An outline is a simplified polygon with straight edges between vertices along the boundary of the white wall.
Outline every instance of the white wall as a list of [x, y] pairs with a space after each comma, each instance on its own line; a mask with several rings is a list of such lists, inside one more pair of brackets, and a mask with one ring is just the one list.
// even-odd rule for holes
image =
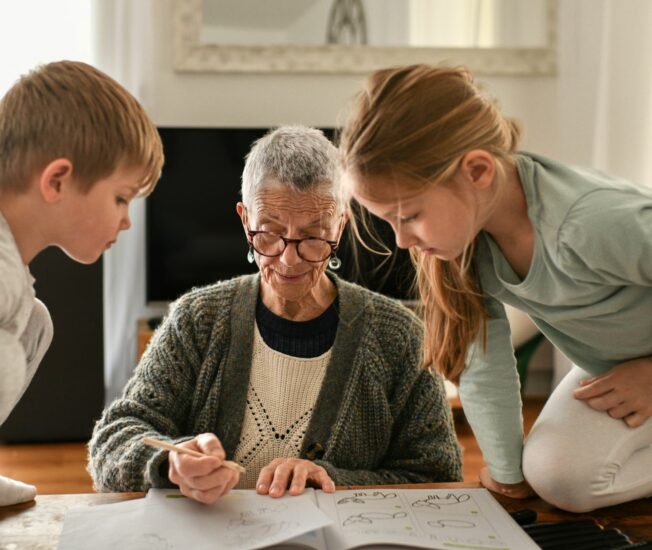
[[[293, 122], [319, 126], [334, 126], [344, 104], [360, 85], [362, 76], [342, 75], [239, 75], [176, 73], [172, 69], [172, 43], [171, 0], [97, 0], [99, 11], [97, 32], [99, 66], [111, 74], [137, 95], [158, 125], [209, 126], [269, 126]], [[105, 325], [107, 398], [112, 399], [119, 393], [135, 364], [137, 319], [158, 313], [145, 306], [144, 226], [144, 201], [138, 200], [132, 206], [133, 226], [107, 254], [105, 264]], [[556, 77], [495, 77], [481, 79], [499, 99], [505, 113], [521, 119], [526, 129], [524, 148], [552, 156], [560, 156], [558, 129], [557, 82]]]
[[[652, 35], [649, 31], [652, 26], [652, 3], [647, 0], [560, 0], [560, 65], [558, 90], [560, 146], [560, 160], [594, 167], [625, 178], [640, 185], [652, 187], [652, 156], [648, 153], [652, 140]], [[555, 349], [553, 388], [571, 367], [570, 361]]]
[[652, 136], [652, 35], [652, 3], [647, 0], [560, 0], [560, 45], [561, 49], [558, 98], [559, 103], [561, 159], [598, 168], [629, 179], [642, 185], [652, 186], [652, 157], [649, 153]]
[[[0, 98], [23, 75], [38, 65], [63, 59], [72, 59], [93, 64], [90, 22], [91, 18], [91, 9], [88, 0], [57, 0], [57, 2], [44, 2], [40, 0], [22, 0], [18, 2], [0, 2]], [[62, 26], [66, 26], [66, 32], [61, 32]], [[40, 17], [33, 17], [36, 12]]]
[[[357, 89], [364, 77], [357, 75], [247, 75], [177, 73], [172, 70], [172, 29], [170, 0], [141, 0], [148, 9], [139, 9], [137, 14], [148, 19], [147, 23], [132, 20], [128, 23], [139, 31], [146, 25], [150, 43], [124, 53], [130, 57], [130, 64], [143, 67], [146, 73], [138, 90], [134, 90], [158, 124], [176, 124], [206, 126], [221, 125], [270, 125], [292, 122], [320, 125], [332, 125], [345, 102]], [[498, 77], [483, 79], [500, 98], [506, 112], [522, 119], [532, 131], [528, 137], [528, 146], [554, 151], [557, 140], [556, 129], [556, 79], [552, 77]]]

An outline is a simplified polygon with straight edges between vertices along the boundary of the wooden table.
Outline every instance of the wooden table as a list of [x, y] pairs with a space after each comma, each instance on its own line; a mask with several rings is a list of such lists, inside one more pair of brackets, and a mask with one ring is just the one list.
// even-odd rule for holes
[[[143, 497], [143, 493], [100, 493], [96, 494], [44, 495], [37, 496], [36, 501], [8, 507], [0, 507], [0, 550], [53, 550], [57, 547], [66, 511], [73, 507], [113, 503]], [[526, 507], [534, 509], [539, 513], [538, 521], [559, 521], [588, 517], [593, 518], [605, 527], [616, 527], [636, 541], [652, 539], [652, 498], [635, 501], [618, 506], [604, 508], [589, 514], [574, 514], [563, 512], [538, 499], [522, 501], [495, 495], [498, 501], [510, 512]], [[383, 486], [383, 488], [395, 487], [406, 488], [473, 488], [480, 487], [479, 483], [471, 482], [459, 483]], [[353, 487], [337, 487], [343, 489], [362, 488]]]

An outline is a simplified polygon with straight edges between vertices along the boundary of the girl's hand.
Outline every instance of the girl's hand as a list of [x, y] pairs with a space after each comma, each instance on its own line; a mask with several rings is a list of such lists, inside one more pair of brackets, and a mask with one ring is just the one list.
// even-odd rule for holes
[[605, 374], [582, 381], [579, 388], [574, 391], [574, 397], [584, 401], [594, 409], [607, 412], [613, 418], [622, 419], [629, 427], [637, 427], [643, 424], [652, 414], [652, 358], [647, 357], [629, 361], [618, 365]]
[[512, 498], [523, 499], [536, 496], [534, 492], [527, 482], [526, 480], [515, 484], [505, 484], [495, 481], [490, 475], [487, 467], [483, 467], [480, 473], [480, 480], [483, 486], [489, 490]]
[[268, 465], [261, 469], [256, 486], [257, 494], [268, 494], [273, 497], [281, 497], [289, 487], [289, 495], [298, 495], [303, 493], [308, 481], [329, 494], [335, 491], [335, 485], [324, 468], [308, 460], [293, 458], [276, 458]]
[[169, 471], [168, 476], [170, 481], [178, 485], [182, 494], [199, 502], [207, 504], [211, 504], [230, 491], [239, 481], [240, 474], [234, 470], [221, 466], [225, 458], [225, 453], [218, 438], [213, 433], [205, 433], [197, 436], [193, 439], [179, 444], [179, 445], [211, 456], [197, 457], [170, 450], [169, 457]]

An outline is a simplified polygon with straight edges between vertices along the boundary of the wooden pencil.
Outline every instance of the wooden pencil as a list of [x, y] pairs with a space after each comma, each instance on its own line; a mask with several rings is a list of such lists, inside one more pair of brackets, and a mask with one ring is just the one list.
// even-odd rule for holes
[[[204, 453], [183, 447], [149, 437], [144, 437], [142, 441], [146, 444], [151, 446], [170, 451], [174, 451], [200, 458], [207, 456], [211, 456]], [[246, 469], [234, 461], [226, 460], [223, 462], [223, 466], [239, 472], [240, 474], [245, 473]]]

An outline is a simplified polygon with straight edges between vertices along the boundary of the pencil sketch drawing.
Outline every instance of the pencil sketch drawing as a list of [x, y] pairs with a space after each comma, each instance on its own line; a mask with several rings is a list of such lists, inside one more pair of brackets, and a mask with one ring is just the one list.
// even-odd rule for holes
[[360, 523], [370, 525], [377, 521], [386, 520], [402, 519], [407, 517], [407, 513], [403, 512], [390, 513], [376, 512], [367, 512], [349, 516], [342, 524], [344, 526]]
[[470, 495], [465, 493], [449, 493], [445, 494], [434, 494], [428, 495], [423, 499], [417, 500], [412, 503], [413, 508], [426, 507], [435, 509], [439, 509], [443, 506], [450, 506], [459, 504], [470, 500]]
[[374, 491], [372, 492], [357, 492], [350, 496], [337, 501], [337, 505], [348, 504], [364, 504], [370, 502], [378, 501], [382, 502], [391, 499], [397, 498], [397, 493], [387, 493], [379, 491]]
[[437, 520], [433, 520], [427, 521], [427, 524], [432, 527], [439, 528], [476, 528], [476, 523], [467, 520], [455, 519], [441, 519]]
[[293, 526], [292, 524], [284, 521], [273, 521], [269, 520], [265, 522], [250, 526], [245, 531], [239, 526], [236, 531], [226, 535], [225, 539], [231, 547], [240, 547], [245, 548], [256, 542], [273, 537], [289, 528]]
[[251, 510], [243, 511], [239, 512], [239, 517], [230, 519], [229, 524], [229, 528], [232, 528], [244, 526], [258, 525], [259, 521], [258, 518], [271, 514], [281, 514], [287, 510], [287, 505], [280, 503], [274, 506], [264, 506], [255, 508]]

